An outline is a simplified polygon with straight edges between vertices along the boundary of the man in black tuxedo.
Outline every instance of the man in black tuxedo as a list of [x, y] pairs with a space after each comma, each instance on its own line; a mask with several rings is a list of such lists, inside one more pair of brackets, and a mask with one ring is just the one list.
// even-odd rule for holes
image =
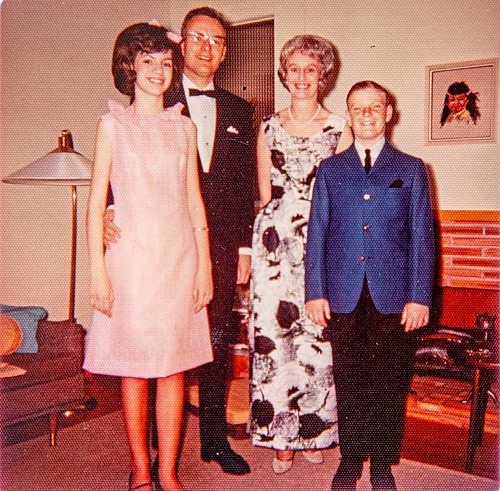
[[[226, 386], [228, 366], [229, 329], [236, 284], [248, 282], [250, 274], [250, 251], [254, 213], [252, 180], [255, 166], [253, 143], [254, 138], [252, 105], [237, 96], [214, 85], [213, 77], [226, 56], [226, 23], [222, 14], [208, 7], [200, 7], [189, 12], [183, 22], [181, 48], [184, 58], [182, 85], [176, 90], [168, 91], [165, 96], [165, 108], [180, 102], [184, 105], [183, 114], [192, 118], [197, 128], [200, 184], [208, 221], [213, 275], [214, 297], [208, 307], [208, 312], [214, 356], [214, 361], [201, 367], [199, 371], [199, 384], [201, 455], [205, 462], [217, 461], [224, 471], [231, 474], [244, 474], [250, 471], [247, 462], [232, 450], [227, 439], [226, 404]], [[109, 239], [108, 230], [104, 236]]]

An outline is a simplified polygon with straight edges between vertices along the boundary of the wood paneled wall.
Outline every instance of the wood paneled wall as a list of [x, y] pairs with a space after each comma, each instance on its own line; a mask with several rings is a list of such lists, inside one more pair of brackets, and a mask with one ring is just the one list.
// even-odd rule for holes
[[437, 212], [437, 222], [439, 253], [438, 275], [436, 279], [437, 290], [433, 306], [434, 319], [440, 324], [454, 327], [473, 328], [477, 314], [485, 312], [498, 315], [500, 323], [500, 212], [490, 211], [451, 210]]

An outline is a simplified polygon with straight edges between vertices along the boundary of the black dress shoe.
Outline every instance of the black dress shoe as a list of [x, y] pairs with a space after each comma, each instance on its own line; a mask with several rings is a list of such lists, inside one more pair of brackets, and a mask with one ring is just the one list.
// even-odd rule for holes
[[397, 491], [395, 480], [391, 470], [391, 467], [387, 465], [379, 466], [375, 465], [371, 465], [370, 470], [370, 481], [372, 485], [372, 491]]
[[363, 462], [353, 461], [342, 459], [340, 464], [332, 480], [331, 487], [332, 491], [355, 491], [357, 481], [361, 476], [363, 468]]
[[228, 448], [215, 452], [202, 452], [201, 457], [203, 461], [208, 462], [214, 461], [217, 462], [225, 473], [236, 475], [242, 475], [250, 472], [250, 468], [246, 461], [239, 455], [230, 448]]

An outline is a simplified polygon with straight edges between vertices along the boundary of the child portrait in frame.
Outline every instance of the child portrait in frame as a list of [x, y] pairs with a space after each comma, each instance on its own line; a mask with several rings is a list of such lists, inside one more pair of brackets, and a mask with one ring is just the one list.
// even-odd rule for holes
[[426, 132], [428, 144], [491, 142], [495, 142], [495, 126], [497, 59], [491, 59], [442, 65], [435, 65], [426, 67], [427, 89], [427, 97]]

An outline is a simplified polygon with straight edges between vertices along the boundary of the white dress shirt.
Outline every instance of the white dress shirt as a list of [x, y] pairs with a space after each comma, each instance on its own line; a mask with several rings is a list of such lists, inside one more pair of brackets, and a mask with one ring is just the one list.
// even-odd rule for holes
[[190, 79], [183, 75], [182, 82], [191, 119], [194, 123], [197, 129], [197, 145], [202, 167], [204, 172], [209, 172], [214, 144], [216, 124], [216, 102], [215, 98], [202, 95], [193, 96], [189, 96], [189, 88], [195, 88], [201, 90], [214, 90], [214, 85], [212, 81], [208, 86], [201, 88], [196, 86]]
[[[212, 81], [208, 86], [202, 88], [198, 87], [187, 77], [183, 75], [182, 82], [191, 119], [194, 123], [197, 129], [197, 145], [201, 163], [204, 173], [209, 172], [214, 144], [216, 125], [216, 102], [215, 98], [206, 96], [189, 96], [189, 88], [195, 88], [201, 90], [214, 90], [214, 85]], [[251, 248], [247, 247], [239, 247], [239, 254], [251, 255]]]
[[373, 168], [377, 159], [380, 154], [385, 143], [385, 138], [381, 139], [374, 144], [369, 147], [364, 146], [362, 143], [357, 140], [354, 141], [355, 148], [360, 158], [361, 162], [364, 168], [365, 156], [365, 150], [368, 149], [370, 150], [371, 162], [372, 169]]

